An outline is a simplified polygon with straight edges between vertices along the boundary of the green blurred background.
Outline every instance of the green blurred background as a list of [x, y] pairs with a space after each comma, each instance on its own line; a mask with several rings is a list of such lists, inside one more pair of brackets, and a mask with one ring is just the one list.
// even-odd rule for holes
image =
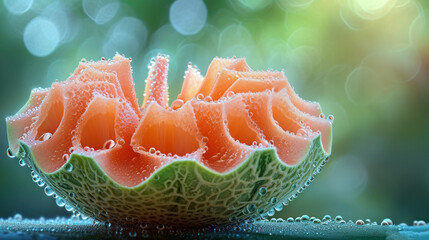
[[[321, 218], [324, 214], [339, 215], [352, 220], [369, 218], [379, 222], [387, 216], [397, 223], [418, 219], [429, 220], [429, 27], [428, 23], [429, 1], [401, 0], [229, 0], [206, 1], [198, 0], [159, 1], [77, 0], [64, 1], [32, 0], [3, 0], [0, 4], [0, 111], [2, 119], [15, 113], [26, 101], [32, 88], [49, 86], [53, 81], [66, 79], [76, 66], [81, 58], [96, 59], [112, 57], [116, 51], [132, 58], [137, 95], [141, 99], [147, 74], [147, 64], [158, 52], [170, 55], [169, 85], [172, 100], [178, 94], [188, 62], [192, 61], [204, 74], [213, 56], [244, 56], [253, 69], [284, 69], [291, 83], [303, 98], [320, 102], [326, 115], [335, 115], [332, 158], [315, 182], [293, 202], [275, 217], [299, 216], [306, 214]], [[28, 168], [19, 167], [17, 160], [6, 157], [7, 141], [4, 121], [0, 123], [0, 148], [2, 152], [0, 162], [0, 217], [9, 217], [16, 213], [33, 218], [71, 215], [62, 208], [57, 207], [53, 198], [46, 197], [41, 189], [32, 182]]]

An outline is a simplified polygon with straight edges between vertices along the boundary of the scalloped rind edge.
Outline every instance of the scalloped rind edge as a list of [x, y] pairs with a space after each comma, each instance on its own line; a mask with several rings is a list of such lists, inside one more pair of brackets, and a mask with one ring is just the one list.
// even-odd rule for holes
[[[128, 187], [120, 185], [111, 179], [101, 168], [93, 157], [73, 153], [66, 164], [56, 171], [51, 173], [47, 173], [40, 169], [31, 151], [30, 147], [21, 141], [17, 155], [27, 163], [59, 197], [65, 201], [69, 208], [100, 221], [107, 221], [125, 224], [148, 223], [158, 223], [176, 225], [192, 224], [197, 225], [219, 224], [263, 216], [277, 209], [291, 201], [312, 181], [313, 176], [319, 172], [329, 156], [324, 152], [319, 135], [314, 138], [305, 158], [296, 165], [290, 167], [280, 160], [274, 148], [257, 149], [250, 153], [249, 157], [232, 170], [226, 173], [216, 173], [195, 160], [177, 160], [160, 167], [147, 179], [140, 184], [133, 187]], [[259, 193], [263, 186], [266, 191], [265, 195]], [[179, 177], [173, 178], [181, 174], [185, 174]]]

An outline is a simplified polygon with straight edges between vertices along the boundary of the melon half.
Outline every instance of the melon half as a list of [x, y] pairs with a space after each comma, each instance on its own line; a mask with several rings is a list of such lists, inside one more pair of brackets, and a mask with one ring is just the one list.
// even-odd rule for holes
[[263, 216], [280, 209], [305, 189], [330, 155], [331, 149], [332, 121], [323, 117], [319, 104], [301, 99], [289, 84], [283, 72], [263, 71], [253, 71], [242, 58], [225, 59], [215, 58], [210, 65], [204, 78], [192, 64], [188, 66], [181, 91], [176, 100], [169, 104], [167, 77], [169, 60], [167, 56], [159, 55], [152, 60], [147, 77], [143, 103], [140, 108], [136, 97], [129, 59], [117, 54], [113, 59], [97, 61], [81, 61], [73, 74], [66, 81], [53, 83], [50, 88], [33, 90], [27, 103], [17, 114], [6, 119], [10, 152], [24, 161], [44, 182], [49, 190], [53, 190], [58, 204], [97, 220], [121, 224], [156, 223], [176, 225], [202, 225], [225, 223]]

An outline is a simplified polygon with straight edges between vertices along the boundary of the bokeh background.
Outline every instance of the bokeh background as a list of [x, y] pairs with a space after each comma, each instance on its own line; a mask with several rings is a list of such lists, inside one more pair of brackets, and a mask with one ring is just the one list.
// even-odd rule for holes
[[[49, 87], [53, 81], [66, 79], [74, 69], [81, 58], [96, 59], [112, 57], [116, 51], [132, 58], [137, 95], [142, 98], [148, 63], [158, 52], [170, 55], [169, 83], [171, 99], [178, 94], [188, 62], [192, 61], [204, 74], [213, 56], [244, 56], [253, 69], [284, 69], [291, 83], [303, 98], [321, 102], [325, 115], [331, 114], [335, 116], [332, 158], [315, 182], [293, 202], [275, 217], [299, 216], [306, 214], [321, 218], [324, 214], [337, 215], [353, 220], [369, 218], [379, 222], [387, 216], [397, 223], [422, 219], [429, 220], [429, 23], [429, 1], [397, 0], [221, 0], [212, 1], [192, 0], [163, 1], [73, 0], [66, 1], [30, 0], [3, 0], [0, 4], [0, 110], [1, 119], [13, 114], [26, 102], [32, 87]], [[57, 207], [53, 199], [48, 197], [32, 182], [28, 168], [19, 167], [17, 160], [6, 157], [7, 141], [4, 120], [0, 122], [0, 217], [8, 217], [18, 213], [30, 218], [64, 216], [71, 216], [62, 208]]]

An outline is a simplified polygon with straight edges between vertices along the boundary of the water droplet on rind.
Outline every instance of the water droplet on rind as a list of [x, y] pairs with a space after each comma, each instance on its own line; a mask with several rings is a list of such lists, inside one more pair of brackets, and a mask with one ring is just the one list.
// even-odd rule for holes
[[73, 166], [71, 163], [66, 163], [65, 166], [66, 171], [71, 172], [72, 172], [74, 167]]
[[22, 159], [21, 158], [18, 162], [21, 167], [26, 166], [26, 164], [24, 160]]
[[54, 195], [54, 191], [48, 186], [46, 186], [44, 190], [44, 191], [47, 196], [51, 196]]
[[56, 200], [56, 204], [60, 207], [64, 207], [66, 203], [65, 202], [61, 197], [57, 197]]
[[267, 192], [267, 189], [265, 187], [261, 187], [260, 189], [259, 187], [259, 194], [260, 196], [264, 196]]
[[6, 152], [7, 152], [7, 156], [10, 158], [15, 158], [15, 156], [10, 148], [8, 148]]

